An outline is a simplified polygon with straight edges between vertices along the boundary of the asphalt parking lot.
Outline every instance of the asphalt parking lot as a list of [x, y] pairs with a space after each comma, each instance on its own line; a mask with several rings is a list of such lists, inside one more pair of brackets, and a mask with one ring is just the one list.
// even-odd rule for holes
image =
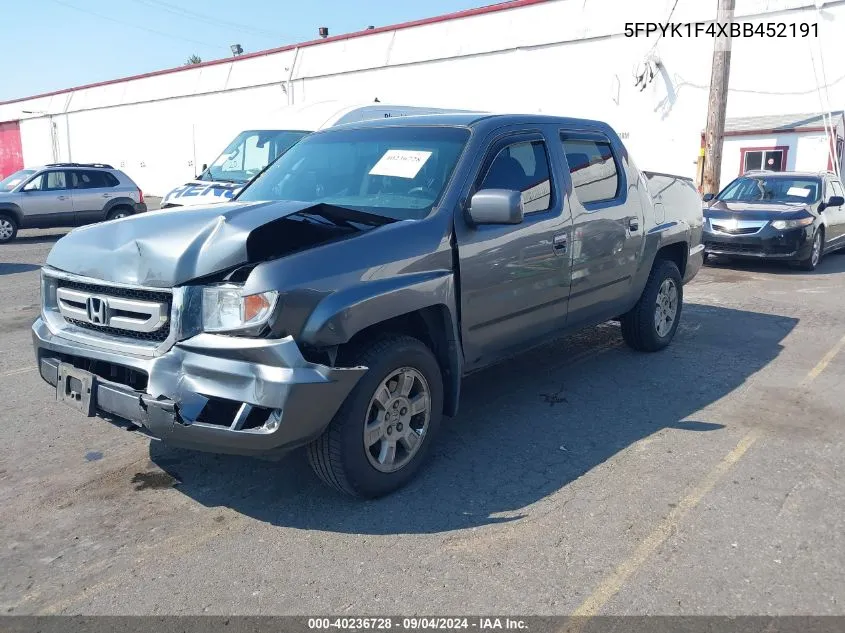
[[830, 254], [813, 274], [774, 265], [708, 265], [688, 287], [681, 326], [672, 347], [653, 356], [634, 353], [623, 346], [617, 326], [606, 324], [468, 378], [459, 417], [445, 422], [432, 462], [407, 489], [373, 503], [348, 500], [320, 485], [299, 452], [280, 463], [178, 451], [58, 404], [34, 367], [29, 328], [38, 311], [38, 268], [61, 231], [23, 231], [18, 241], [0, 248], [0, 611], [15, 614], [500, 614], [504, 615], [597, 614], [845, 614], [845, 348], [845, 254]]

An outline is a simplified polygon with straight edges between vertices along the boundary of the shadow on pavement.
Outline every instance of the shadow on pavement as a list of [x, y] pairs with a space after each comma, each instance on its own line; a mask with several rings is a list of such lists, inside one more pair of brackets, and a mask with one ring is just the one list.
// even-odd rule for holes
[[797, 324], [796, 319], [687, 303], [676, 338], [669, 348], [653, 355], [630, 351], [622, 342], [618, 326], [609, 323], [532, 351], [466, 378], [459, 416], [445, 420], [428, 464], [407, 487], [388, 497], [373, 501], [350, 500], [323, 486], [310, 471], [301, 450], [279, 463], [186, 451], [153, 442], [150, 449], [151, 460], [182, 483], [176, 489], [207, 507], [225, 506], [272, 525], [360, 534], [434, 533], [520, 519], [521, 509], [554, 493], [635, 442], [667, 427], [700, 435], [702, 443], [725, 427], [697, 419], [701, 409], [731, 393], [778, 356], [784, 339]]
[[40, 269], [40, 266], [32, 264], [20, 263], [6, 263], [0, 262], [0, 276], [21, 273], [34, 271]]

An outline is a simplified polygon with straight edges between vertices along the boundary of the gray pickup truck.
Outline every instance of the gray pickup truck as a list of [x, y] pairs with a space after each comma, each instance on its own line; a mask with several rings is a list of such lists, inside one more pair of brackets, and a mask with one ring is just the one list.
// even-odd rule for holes
[[272, 457], [304, 445], [315, 472], [328, 484], [350, 495], [377, 498], [409, 482], [426, 459], [443, 417], [457, 415], [462, 376], [553, 338], [609, 320], [620, 320], [623, 339], [636, 350], [658, 351], [671, 342], [682, 314], [683, 287], [702, 265], [702, 205], [688, 178], [639, 171], [615, 132], [602, 122], [533, 115], [443, 114], [355, 123], [310, 134], [260, 173], [230, 204], [153, 212], [74, 230], [55, 244], [42, 271], [42, 312], [31, 329], [40, 373], [54, 387], [57, 398], [90, 416], [119, 417], [171, 445], [213, 452]]

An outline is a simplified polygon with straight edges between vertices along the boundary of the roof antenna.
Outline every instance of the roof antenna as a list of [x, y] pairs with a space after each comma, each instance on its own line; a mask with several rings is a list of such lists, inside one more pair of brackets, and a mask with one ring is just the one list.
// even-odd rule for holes
[[376, 97], [374, 100], [375, 103], [380, 103], [380, 100]]

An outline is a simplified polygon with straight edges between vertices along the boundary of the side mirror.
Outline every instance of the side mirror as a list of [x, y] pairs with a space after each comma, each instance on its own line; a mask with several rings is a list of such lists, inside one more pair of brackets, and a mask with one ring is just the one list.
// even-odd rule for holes
[[715, 194], [711, 193], [706, 193], [702, 198], [703, 202], [708, 202], [714, 199], [715, 198]]
[[202, 172], [205, 172], [207, 170], [208, 166], [208, 165], [204, 163], [202, 166]]
[[826, 203], [826, 207], [839, 207], [845, 205], [845, 198], [842, 196], [831, 196]]
[[515, 225], [523, 222], [524, 214], [521, 193], [517, 191], [498, 189], [485, 189], [474, 194], [470, 202], [468, 213], [471, 222], [476, 225], [502, 224]]

